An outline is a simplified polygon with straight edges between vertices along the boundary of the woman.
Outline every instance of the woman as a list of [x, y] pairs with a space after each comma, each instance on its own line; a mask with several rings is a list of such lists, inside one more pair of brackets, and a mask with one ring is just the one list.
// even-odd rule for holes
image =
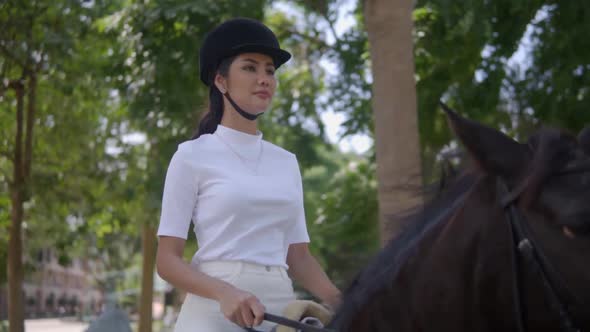
[[[242, 331], [244, 326], [269, 331], [272, 325], [262, 320], [265, 312], [280, 314], [289, 301], [295, 300], [291, 277], [328, 305], [337, 306], [341, 296], [307, 248], [309, 240], [305, 222], [301, 177], [296, 157], [291, 153], [262, 139], [256, 120], [270, 105], [276, 86], [274, 71], [292, 56], [281, 48], [272, 31], [258, 21], [242, 18], [225, 21], [206, 36], [200, 51], [200, 78], [209, 88], [209, 110], [200, 123], [195, 139], [180, 144], [170, 163], [166, 177], [158, 235], [159, 243], [156, 262], [159, 275], [174, 286], [187, 291], [174, 331], [198, 331], [221, 332]], [[181, 259], [191, 220], [200, 246], [189, 265]]]

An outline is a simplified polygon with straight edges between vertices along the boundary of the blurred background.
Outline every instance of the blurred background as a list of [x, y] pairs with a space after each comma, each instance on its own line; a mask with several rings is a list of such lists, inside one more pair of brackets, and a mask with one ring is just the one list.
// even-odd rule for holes
[[[590, 1], [490, 0], [299, 0], [287, 1], [255, 0], [0, 0], [0, 331], [84, 331], [111, 308], [119, 308], [124, 316], [102, 316], [142, 332], [171, 330], [184, 294], [159, 279], [154, 270], [157, 225], [164, 178], [168, 163], [178, 144], [191, 136], [206, 105], [207, 91], [198, 78], [198, 50], [204, 34], [225, 19], [241, 15], [258, 19], [270, 26], [294, 58], [277, 72], [279, 85], [272, 109], [259, 120], [265, 139], [297, 154], [303, 175], [307, 221], [314, 254], [341, 289], [399, 227], [390, 217], [424, 200], [412, 192], [437, 180], [457, 147], [437, 103], [441, 98], [464, 115], [522, 139], [541, 124], [562, 127], [577, 133], [590, 119], [588, 108], [590, 57]], [[198, 247], [192, 232], [185, 251], [187, 261]]]

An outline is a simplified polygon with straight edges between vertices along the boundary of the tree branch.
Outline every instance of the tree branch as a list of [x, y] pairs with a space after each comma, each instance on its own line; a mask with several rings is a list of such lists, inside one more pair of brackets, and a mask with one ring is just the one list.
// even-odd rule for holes
[[327, 12], [321, 12], [321, 16], [325, 19], [328, 24], [329, 28], [333, 35], [335, 41], [336, 49], [339, 50], [341, 49], [341, 45], [342, 43], [337, 34], [335, 28], [335, 22], [331, 20], [330, 19], [327, 14]]
[[327, 44], [322, 40], [313, 37], [305, 34], [301, 33], [298, 31], [291, 29], [287, 29], [287, 33], [288, 32], [292, 35], [300, 37], [306, 40], [319, 45], [323, 49], [333, 49], [333, 47]]

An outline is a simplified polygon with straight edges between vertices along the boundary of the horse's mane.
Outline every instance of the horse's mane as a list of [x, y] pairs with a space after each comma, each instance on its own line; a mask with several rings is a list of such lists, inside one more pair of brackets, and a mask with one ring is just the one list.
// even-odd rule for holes
[[463, 200], [466, 195], [477, 181], [478, 175], [473, 172], [465, 172], [452, 179], [444, 179], [447, 183], [445, 188], [428, 203], [422, 209], [391, 218], [393, 222], [399, 222], [403, 225], [402, 229], [371, 261], [353, 280], [344, 295], [344, 301], [334, 318], [333, 323], [338, 326], [347, 326], [349, 321], [376, 292], [390, 287], [391, 283], [399, 273], [400, 269], [411, 256], [414, 249], [428, 231], [437, 225], [446, 221]]
[[[436, 226], [447, 222], [454, 211], [461, 206], [465, 198], [482, 177], [481, 171], [471, 169], [465, 171], [451, 179], [444, 179], [446, 188], [420, 209], [408, 215], [402, 219], [398, 216], [391, 221], [402, 222], [403, 228], [369, 263], [353, 280], [344, 295], [344, 300], [333, 320], [331, 326], [338, 328], [346, 327], [376, 293], [391, 288], [393, 282], [406, 262], [413, 256], [414, 250], [428, 232]], [[564, 164], [564, 159], [570, 159], [564, 155], [572, 151], [571, 137], [556, 130], [549, 129], [539, 131], [528, 140], [532, 155], [531, 169], [527, 178], [530, 188], [529, 192], [536, 191], [549, 174]]]

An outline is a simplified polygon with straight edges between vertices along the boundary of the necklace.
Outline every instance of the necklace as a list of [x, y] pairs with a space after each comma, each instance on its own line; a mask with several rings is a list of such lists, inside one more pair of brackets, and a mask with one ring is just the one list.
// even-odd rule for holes
[[[258, 170], [262, 154], [263, 154], [263, 145], [264, 145], [262, 141], [260, 143], [260, 151], [256, 160], [252, 159], [245, 158], [238, 153], [234, 148], [219, 135], [215, 132], [214, 134], [224, 145], [228, 147], [231, 152], [237, 156], [239, 160], [243, 163], [245, 167], [251, 171], [254, 175], [258, 175]], [[255, 160], [255, 167], [253, 168], [247, 163], [250, 162], [254, 162]]]

